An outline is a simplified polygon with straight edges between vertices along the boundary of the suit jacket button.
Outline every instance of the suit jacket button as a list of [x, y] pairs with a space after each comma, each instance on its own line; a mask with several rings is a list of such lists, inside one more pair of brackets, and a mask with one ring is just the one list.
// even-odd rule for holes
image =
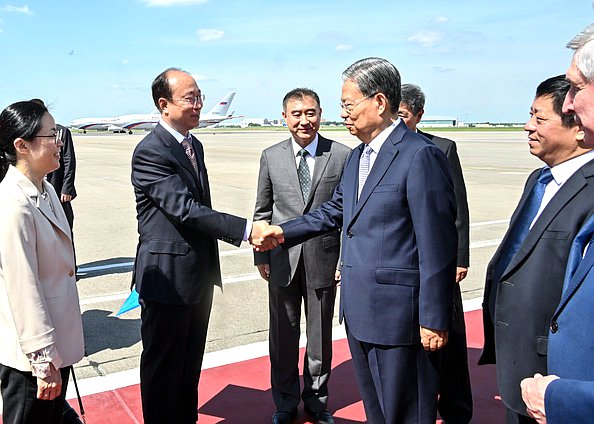
[[74, 271], [72, 270], [70, 270], [68, 274], [70, 276], [68, 277], [73, 277], [74, 275]]
[[552, 333], [556, 333], [558, 330], [558, 323], [556, 321], [552, 321], [550, 328]]
[[348, 239], [349, 238], [352, 238], [353, 236], [352, 232], [349, 231], [347, 234]]

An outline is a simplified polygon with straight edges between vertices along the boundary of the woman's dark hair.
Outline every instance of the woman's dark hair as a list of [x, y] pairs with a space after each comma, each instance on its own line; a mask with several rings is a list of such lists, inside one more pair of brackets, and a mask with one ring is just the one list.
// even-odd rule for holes
[[8, 169], [9, 165], [16, 165], [16, 153], [14, 145], [14, 141], [18, 138], [22, 138], [29, 141], [40, 131], [43, 114], [48, 112], [47, 108], [43, 105], [33, 101], [22, 101], [11, 104], [0, 113], [0, 181], [3, 179]]

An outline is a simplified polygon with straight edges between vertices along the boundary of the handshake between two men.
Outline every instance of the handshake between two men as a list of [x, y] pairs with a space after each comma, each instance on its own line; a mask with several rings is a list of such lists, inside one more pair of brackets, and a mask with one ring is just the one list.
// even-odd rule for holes
[[[275, 248], [286, 241], [281, 227], [276, 225], [270, 225], [265, 221], [254, 221], [252, 227], [252, 231], [249, 238], [249, 241], [255, 251], [260, 252], [265, 252]], [[426, 351], [435, 351], [440, 349], [447, 344], [448, 338], [448, 332], [430, 329], [422, 326], [420, 328], [421, 343]]]
[[284, 238], [282, 229], [280, 226], [270, 225], [265, 221], [255, 221], [252, 225], [251, 233], [249, 237], [249, 241], [255, 251], [260, 252], [264, 252], [275, 248], [284, 242]]

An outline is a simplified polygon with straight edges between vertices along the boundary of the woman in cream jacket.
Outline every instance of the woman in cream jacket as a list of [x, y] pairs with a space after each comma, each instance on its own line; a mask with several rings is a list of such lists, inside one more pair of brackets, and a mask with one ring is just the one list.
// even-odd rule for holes
[[74, 257], [69, 226], [57, 196], [51, 185], [44, 179], [45, 175], [59, 167], [60, 143], [54, 120], [44, 106], [30, 101], [13, 103], [0, 114], [0, 337], [0, 377], [3, 402], [3, 424], [30, 423], [60, 423], [70, 366], [83, 358], [84, 346], [79, 301], [76, 287]]

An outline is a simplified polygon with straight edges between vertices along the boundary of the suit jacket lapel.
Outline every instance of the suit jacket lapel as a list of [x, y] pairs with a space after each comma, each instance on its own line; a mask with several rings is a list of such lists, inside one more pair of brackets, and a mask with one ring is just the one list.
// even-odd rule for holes
[[576, 270], [575, 274], [573, 276], [570, 280], [567, 286], [563, 292], [562, 297], [556, 312], [555, 313], [556, 317], [574, 293], [582, 283], [586, 276], [590, 270], [594, 265], [594, 246], [590, 246], [587, 251], [586, 255]]
[[330, 148], [331, 144], [328, 140], [318, 135], [318, 145], [316, 151], [315, 164], [313, 172], [313, 176], [311, 184], [310, 196], [307, 202], [306, 206], [309, 206], [312, 200], [312, 193], [314, 193], [323, 175], [328, 163], [331, 156]]
[[283, 150], [282, 154], [278, 156], [279, 166], [287, 170], [288, 181], [294, 186], [296, 193], [299, 193], [299, 197], [305, 206], [305, 202], [303, 202], [303, 197], [301, 194], [301, 188], [297, 172], [296, 160], [292, 144], [292, 139], [288, 138], [281, 146]]
[[[402, 141], [403, 137], [406, 131], [403, 123], [392, 130], [392, 132], [383, 144], [370, 171], [358, 201], [355, 206], [352, 220], [355, 220], [360, 211], [377, 185], [381, 180], [398, 154], [398, 149], [396, 144]], [[358, 160], [357, 165], [356, 177], [358, 181]], [[357, 189], [355, 182], [355, 200]], [[359, 161], [361, 156], [359, 154]]]
[[582, 174], [576, 172], [559, 190], [547, 205], [528, 233], [525, 239], [511, 261], [507, 269], [511, 270], [529, 254], [540, 239], [542, 235], [551, 222], [566, 205], [586, 184], [586, 182]]
[[[11, 177], [15, 177], [15, 182], [29, 199], [52, 224], [55, 227], [61, 231], [71, 240], [71, 231], [65, 216], [63, 220], [58, 219], [57, 214], [63, 213], [61, 205], [52, 201], [52, 196], [48, 196], [48, 201], [52, 203], [52, 208], [58, 212], [54, 213], [47, 202], [42, 198], [34, 184], [18, 171], [13, 170]], [[49, 182], [43, 181], [42, 183], [45, 191], [47, 192], [51, 190]]]
[[155, 131], [164, 144], [164, 146], [170, 149], [171, 153], [180, 164], [184, 168], [193, 175], [196, 184], [199, 184], [198, 178], [190, 161], [186, 154], [184, 149], [181, 145], [175, 138], [175, 137], [166, 130], [160, 125], [155, 126]]
[[[198, 168], [200, 174], [199, 183], [201, 187], [204, 200], [210, 208], [210, 194], [209, 183], [204, 160], [203, 148], [198, 149], [197, 146], [199, 143], [197, 139], [191, 134], [192, 146], [194, 150]], [[191, 164], [188, 158], [188, 162]]]

